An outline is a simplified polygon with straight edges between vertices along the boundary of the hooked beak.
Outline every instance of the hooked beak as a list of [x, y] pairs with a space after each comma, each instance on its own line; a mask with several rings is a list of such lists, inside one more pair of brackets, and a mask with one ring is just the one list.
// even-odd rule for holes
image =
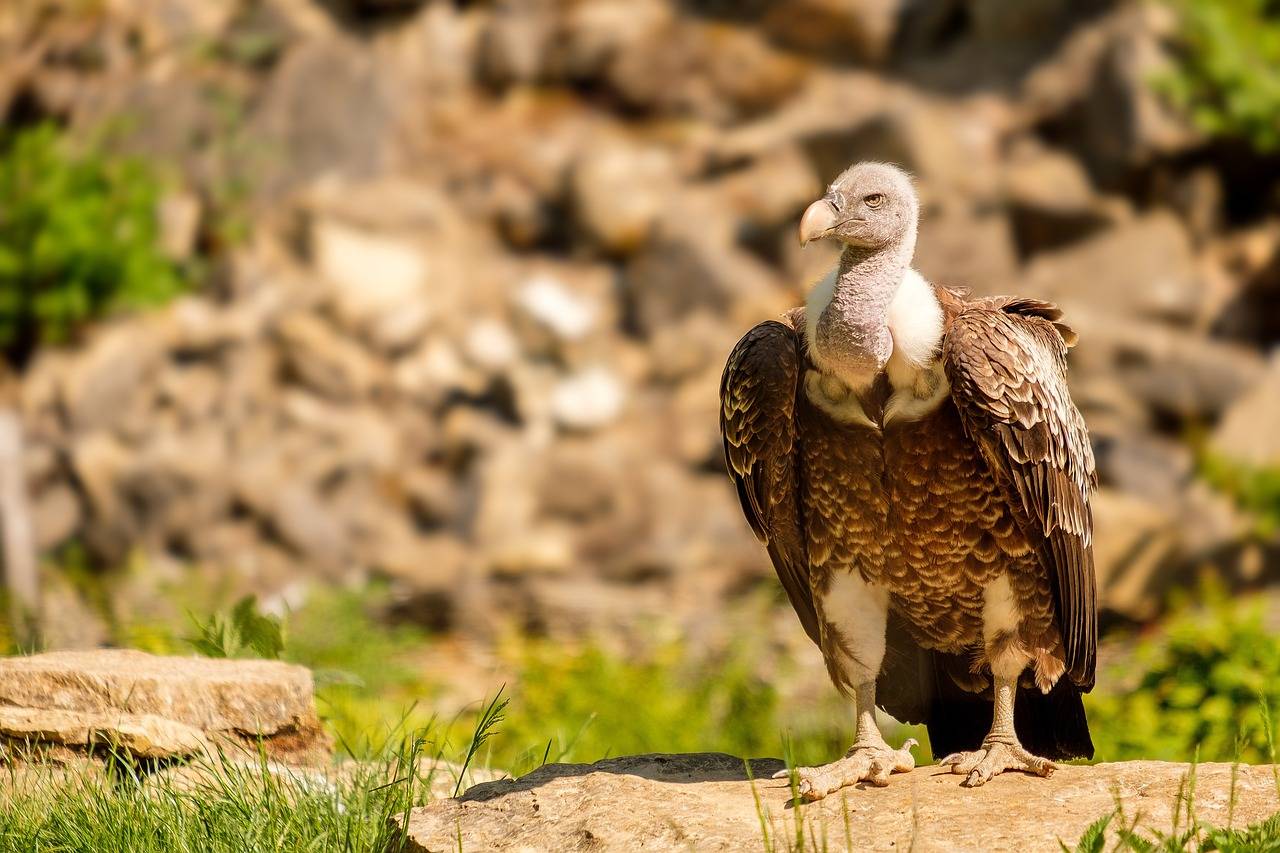
[[799, 240], [802, 247], [808, 243], [828, 236], [835, 228], [850, 223], [859, 223], [867, 221], [859, 217], [839, 218], [839, 211], [835, 204], [826, 197], [811, 204], [802, 215], [799, 226]]
[[833, 204], [825, 198], [814, 202], [805, 211], [800, 220], [798, 236], [801, 246], [825, 236], [838, 224], [837, 217], [837, 212]]

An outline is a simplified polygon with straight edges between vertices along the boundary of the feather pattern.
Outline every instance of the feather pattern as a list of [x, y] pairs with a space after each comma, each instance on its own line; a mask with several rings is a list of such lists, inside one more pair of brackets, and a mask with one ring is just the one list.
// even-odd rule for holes
[[975, 301], [959, 313], [950, 325], [943, 346], [943, 360], [966, 435], [977, 444], [1010, 503], [1049, 576], [1069, 677], [1080, 689], [1091, 689], [1095, 677], [1097, 621], [1090, 497], [1097, 484], [1094, 458], [1083, 419], [1071, 400], [1066, 381], [1066, 351], [1076, 334], [1061, 323], [1057, 307], [1033, 299], [1007, 298]]
[[764, 543], [780, 580], [808, 636], [818, 643], [817, 617], [810, 588], [809, 565], [797, 492], [795, 403], [801, 370], [801, 341], [790, 326], [770, 320], [753, 328], [732, 350], [722, 377], [720, 423], [726, 461], [744, 512], [757, 538]]

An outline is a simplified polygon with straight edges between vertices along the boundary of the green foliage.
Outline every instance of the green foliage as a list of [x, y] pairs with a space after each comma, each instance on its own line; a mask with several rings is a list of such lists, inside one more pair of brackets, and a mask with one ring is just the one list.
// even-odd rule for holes
[[1203, 845], [1199, 848], [1204, 851], [1222, 851], [1222, 853], [1277, 853], [1280, 849], [1280, 813], [1244, 829], [1212, 828], [1206, 830]]
[[1204, 584], [1197, 607], [1187, 600], [1175, 602], [1167, 624], [1156, 634], [1140, 639], [1132, 658], [1098, 679], [1103, 688], [1085, 700], [1099, 759], [1108, 761], [1139, 759], [1185, 760], [1198, 748], [1202, 760], [1259, 762], [1270, 754], [1271, 726], [1264, 707], [1280, 707], [1280, 638], [1265, 626], [1260, 603], [1235, 602], [1218, 586]]
[[[509, 684], [511, 703], [503, 708], [501, 725], [489, 724], [472, 757], [483, 765], [521, 773], [546, 761], [591, 761], [612, 755], [660, 751], [719, 751], [751, 756], [782, 755], [785, 735], [799, 764], [828, 760], [846, 750], [852, 729], [848, 704], [831, 693], [818, 702], [786, 703], [773, 684], [755, 674], [747, 648], [714, 657], [695, 657], [679, 644], [665, 644], [642, 655], [624, 656], [593, 644], [573, 648], [547, 642], [511, 639], [499, 649], [498, 674], [475, 690], [493, 693], [504, 680]], [[343, 751], [358, 758], [379, 754], [398, 730], [436, 726], [448, 743], [463, 749], [486, 714], [486, 705], [471, 706], [441, 722], [430, 709], [458, 702], [445, 694], [449, 685], [434, 675], [440, 642], [414, 626], [390, 624], [374, 616], [385, 601], [385, 592], [376, 588], [364, 591], [313, 589], [305, 603], [287, 617], [288, 638], [280, 657], [312, 668], [316, 676], [318, 710]], [[215, 617], [200, 626], [197, 650], [213, 654], [257, 654], [234, 630], [234, 618]], [[156, 646], [160, 631], [153, 625], [146, 634]], [[891, 740], [920, 731], [885, 732]]]
[[[607, 756], [651, 752], [721, 751], [742, 756], [782, 755], [786, 736], [797, 764], [830, 760], [847, 749], [852, 727], [847, 706], [832, 695], [825, 706], [813, 710], [812, 703], [785, 703], [773, 684], [754, 673], [748, 650], [698, 659], [677, 643], [661, 646], [644, 655], [622, 656], [593, 645], [571, 650], [547, 643], [533, 643], [509, 654], [517, 671], [503, 735], [493, 750], [492, 763], [519, 773], [542, 760], [593, 761]], [[796, 705], [808, 705], [814, 712], [807, 718], [792, 713]], [[885, 732], [893, 740], [903, 733]]]
[[186, 640], [196, 652], [207, 657], [224, 658], [253, 657], [278, 660], [285, 647], [283, 624], [279, 618], [259, 613], [255, 596], [246, 596], [235, 604], [229, 615], [213, 614], [204, 623], [191, 616], [198, 633]]
[[1065, 843], [1059, 841], [1060, 847], [1064, 853], [1104, 853], [1106, 842], [1106, 830], [1116, 815], [1113, 813], [1103, 816], [1087, 827], [1077, 844], [1074, 848], [1068, 848]]
[[142, 160], [108, 156], [94, 147], [76, 148], [50, 124], [0, 136], [0, 350], [19, 353], [40, 343], [65, 341], [86, 322], [114, 310], [150, 306], [167, 301], [183, 287], [176, 269], [158, 248], [157, 204], [160, 186]]
[[1241, 138], [1262, 152], [1280, 149], [1280, 28], [1280, 9], [1273, 0], [1170, 0], [1179, 17], [1180, 61], [1178, 70], [1160, 81], [1161, 88], [1186, 111], [1198, 127], [1210, 135]]
[[315, 772], [275, 772], [265, 758], [256, 765], [234, 764], [221, 755], [198, 762], [191, 771], [145, 776], [128, 772], [128, 762], [119, 762], [123, 773], [112, 781], [86, 773], [26, 770], [9, 764], [0, 774], [0, 850], [90, 853], [109, 850], [136, 853], [255, 853], [259, 851], [381, 851], [401, 849], [405, 838], [389, 819], [427, 801], [435, 765], [426, 733], [404, 739], [396, 751], [373, 763], [359, 765], [326, 778]]
[[[1202, 477], [1213, 487], [1231, 497], [1240, 508], [1254, 515], [1258, 520], [1256, 533], [1265, 539], [1280, 530], [1280, 470], [1273, 468], [1259, 468], [1246, 465], [1219, 456], [1207, 455], [1200, 460], [1199, 470]], [[1280, 124], [1280, 112], [1276, 120]]]

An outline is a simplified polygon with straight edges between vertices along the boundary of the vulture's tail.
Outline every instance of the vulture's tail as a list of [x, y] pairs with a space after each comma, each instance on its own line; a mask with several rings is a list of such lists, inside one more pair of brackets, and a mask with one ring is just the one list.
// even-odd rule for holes
[[[1014, 721], [1019, 741], [1033, 754], [1055, 760], [1093, 757], [1094, 750], [1079, 689], [1063, 676], [1047, 695], [1034, 688], [1018, 688], [1015, 702]], [[989, 689], [985, 695], [965, 692], [957, 687], [935, 694], [926, 722], [935, 761], [953, 752], [976, 750], [990, 728], [994, 709]]]

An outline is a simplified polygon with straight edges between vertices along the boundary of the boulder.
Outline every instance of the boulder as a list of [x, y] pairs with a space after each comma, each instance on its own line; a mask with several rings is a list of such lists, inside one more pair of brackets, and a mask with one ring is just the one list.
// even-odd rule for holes
[[[516, 850], [676, 851], [772, 849], [802, 838], [796, 849], [873, 850], [1023, 851], [1057, 849], [1060, 840], [1072, 849], [1088, 825], [1115, 810], [1118, 796], [1142, 829], [1168, 830], [1174, 808], [1180, 808], [1189, 765], [1148, 761], [1061, 767], [1046, 780], [1015, 773], [1001, 776], [979, 789], [960, 788], [960, 777], [930, 765], [892, 778], [887, 788], [858, 786], [814, 804], [794, 804], [788, 782], [769, 778], [784, 763], [774, 759], [745, 760], [722, 754], [632, 756], [604, 760], [591, 765], [550, 764], [516, 780], [502, 780], [473, 786], [461, 798], [438, 801], [412, 811], [408, 817], [406, 850], [435, 853], [459, 849]], [[1201, 764], [1196, 767], [1196, 817], [1209, 824], [1226, 825], [1230, 811], [1237, 827], [1269, 817], [1279, 808], [1271, 767]]]
[[1280, 470], [1280, 354], [1273, 356], [1267, 369], [1254, 386], [1227, 409], [1210, 439], [1210, 447], [1216, 454], [1236, 462], [1256, 467], [1265, 467]]
[[285, 361], [292, 375], [314, 390], [336, 400], [350, 400], [368, 397], [386, 381], [385, 366], [357, 342], [343, 335], [323, 319], [313, 314], [297, 313], [282, 320], [277, 329]]
[[1096, 306], [1091, 310], [1065, 298], [1068, 323], [1083, 332], [1081, 342], [1072, 352], [1072, 370], [1082, 375], [1110, 375], [1151, 412], [1183, 419], [1216, 419], [1238, 398], [1257, 385], [1266, 370], [1266, 362], [1255, 350], [1205, 337], [1158, 322], [1144, 322], [1100, 312]]
[[57, 747], [80, 752], [108, 743], [144, 758], [177, 757], [198, 754], [213, 744], [240, 744], [252, 748], [260, 741], [270, 756], [283, 760], [310, 761], [327, 755], [328, 746], [314, 708], [311, 673], [304, 668], [274, 661], [163, 657], [127, 650], [61, 651], [0, 659], [0, 733], [10, 744]]
[[635, 145], [621, 138], [615, 139], [602, 138], [586, 152], [584, 157], [574, 166], [571, 177], [572, 204], [579, 226], [603, 249], [614, 254], [630, 254], [647, 240], [664, 207], [677, 185], [674, 162], [670, 153], [663, 147]]
[[838, 0], [802, 0], [785, 4], [771, 4], [771, 9], [760, 21], [766, 35], [780, 44], [808, 55], [821, 54], [842, 62], [855, 61], [873, 64], [884, 63], [889, 57], [900, 16], [908, 4], [898, 0], [869, 0], [865, 2], [849, 3]]
[[69, 363], [62, 377], [61, 395], [67, 416], [74, 428], [86, 431], [114, 426], [129, 412], [139, 394], [146, 394], [148, 382], [160, 365], [163, 354], [163, 341], [157, 333], [156, 323], [119, 324], [95, 336], [84, 352]]
[[392, 87], [382, 74], [374, 56], [352, 38], [307, 39], [286, 52], [263, 89], [246, 135], [269, 149], [288, 153], [272, 159], [264, 175], [256, 175], [255, 188], [267, 196], [280, 196], [320, 176], [336, 172], [347, 177], [364, 178], [379, 174], [387, 164], [396, 120]]
[[1195, 320], [1201, 312], [1204, 289], [1185, 227], [1169, 212], [1157, 211], [1061, 250], [1041, 254], [1033, 260], [1020, 287], [1023, 294], [1052, 300], [1067, 308], [1080, 304], [1096, 309], [1105, 306], [1108, 315], [1116, 317], [1145, 317], [1187, 322]]
[[351, 226], [339, 221], [320, 219], [312, 226], [311, 243], [318, 272], [331, 285], [335, 313], [344, 326], [392, 350], [414, 341], [420, 336], [430, 316], [430, 305], [427, 296], [429, 266], [423, 252], [412, 243]]

